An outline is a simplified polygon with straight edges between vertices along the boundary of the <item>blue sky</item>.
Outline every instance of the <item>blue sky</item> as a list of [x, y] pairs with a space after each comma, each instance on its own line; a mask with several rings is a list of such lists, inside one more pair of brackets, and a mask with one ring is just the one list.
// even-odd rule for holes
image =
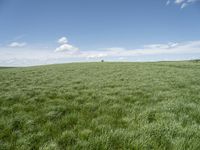
[[98, 61], [102, 59], [109, 61], [146, 61], [169, 60], [176, 60], [200, 58], [200, 0], [107, 0], [18, 0], [0, 0], [0, 56], [0, 66], [20, 66], [68, 62], [81, 61]]

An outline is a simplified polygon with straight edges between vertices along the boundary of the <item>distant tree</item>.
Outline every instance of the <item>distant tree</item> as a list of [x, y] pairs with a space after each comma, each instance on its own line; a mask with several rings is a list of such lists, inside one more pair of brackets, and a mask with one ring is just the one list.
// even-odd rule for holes
[[101, 62], [104, 62], [104, 60], [101, 60]]

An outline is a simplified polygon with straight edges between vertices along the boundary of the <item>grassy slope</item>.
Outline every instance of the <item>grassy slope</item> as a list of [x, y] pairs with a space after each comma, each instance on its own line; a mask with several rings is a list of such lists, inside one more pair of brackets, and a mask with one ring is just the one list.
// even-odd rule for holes
[[137, 149], [200, 149], [200, 142], [200, 63], [188, 62], [161, 62], [159, 63], [89, 63], [54, 65], [37, 67], [5, 69], [0, 70], [0, 149], [65, 149]]

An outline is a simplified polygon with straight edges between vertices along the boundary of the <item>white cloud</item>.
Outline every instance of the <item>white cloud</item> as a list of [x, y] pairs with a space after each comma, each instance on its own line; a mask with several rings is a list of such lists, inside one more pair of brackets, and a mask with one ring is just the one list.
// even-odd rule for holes
[[112, 48], [108, 48], [97, 51], [82, 51], [79, 55], [79, 57], [94, 58], [104, 58], [102, 57], [110, 58], [114, 57], [117, 58], [136, 57], [141, 58], [145, 56], [150, 57], [154, 57], [160, 55], [186, 55], [190, 54], [191, 55], [200, 54], [200, 41], [190, 41], [192, 42], [175, 43], [171, 42], [166, 44], [157, 44], [145, 45], [143, 48], [139, 49], [128, 49], [117, 47]]
[[[182, 9], [193, 3], [200, 1], [200, 0], [173, 0], [176, 5], [179, 5], [181, 9]], [[169, 0], [166, 2], [166, 5], [169, 5], [171, 1]]]
[[111, 48], [107, 48], [104, 50], [113, 51], [120, 51], [127, 50], [125, 48], [117, 47], [113, 47]]
[[157, 44], [145, 45], [144, 48], [149, 49], [147, 48], [154, 49], [168, 49], [173, 48], [179, 45], [178, 44], [178, 43], [169, 42], [168, 44]]
[[60, 37], [62, 38], [58, 39], [58, 43], [60, 44], [64, 44], [68, 43], [68, 41], [66, 37]]
[[78, 48], [68, 43], [68, 41], [66, 37], [60, 37], [62, 38], [58, 39], [58, 43], [61, 45], [55, 49], [55, 52], [64, 52], [65, 51], [69, 53], [73, 53], [79, 50]]
[[175, 0], [175, 3], [179, 4], [185, 2], [187, 0]]
[[20, 43], [18, 42], [13, 42], [9, 44], [9, 47], [13, 47], [14, 48], [19, 47], [23, 47], [27, 45], [25, 42]]
[[68, 51], [69, 52], [76, 51], [80, 50], [78, 48], [73, 46], [69, 44], [64, 44], [60, 45], [57, 49], [56, 47], [55, 52], [59, 52]]
[[21, 66], [36, 65], [47, 64], [60, 63], [84, 61], [100, 61], [102, 58], [106, 61], [119, 61], [123, 60], [130, 61], [146, 61], [169, 60], [178, 60], [189, 59], [200, 58], [200, 40], [196, 41], [192, 41], [176, 43], [178, 42], [172, 42], [164, 44], [152, 44], [146, 45], [139, 49], [129, 49], [117, 47], [106, 48], [98, 50], [82, 50], [74, 49], [74, 47], [64, 44], [61, 45], [59, 50], [63, 50], [68, 52], [59, 53], [55, 53], [50, 49], [46, 49], [36, 48], [32, 49], [28, 48], [24, 49], [25, 48], [19, 48], [14, 51], [8, 47], [0, 47], [0, 66]]

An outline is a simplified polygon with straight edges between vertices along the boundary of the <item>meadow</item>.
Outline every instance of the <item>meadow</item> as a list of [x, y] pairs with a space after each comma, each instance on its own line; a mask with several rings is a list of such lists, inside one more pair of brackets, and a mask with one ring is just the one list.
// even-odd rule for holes
[[178, 149], [182, 150], [187, 149], [196, 150], [200, 149], [200, 62], [184, 61], [182, 62], [121, 63], [77, 63], [18, 68], [0, 68], [0, 150], [51, 150], [78, 149], [92, 150], [155, 149]]

